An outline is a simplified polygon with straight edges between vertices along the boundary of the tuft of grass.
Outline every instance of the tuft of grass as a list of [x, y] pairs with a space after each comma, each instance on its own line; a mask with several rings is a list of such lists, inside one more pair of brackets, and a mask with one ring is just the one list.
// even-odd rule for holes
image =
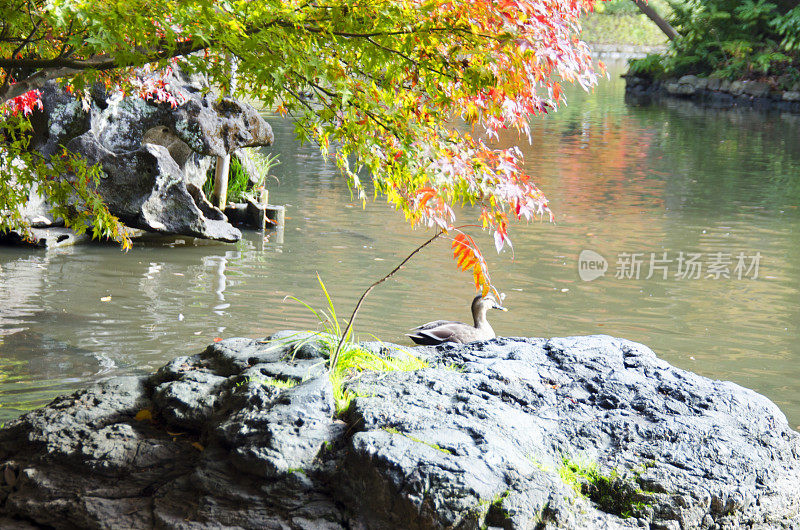
[[[236, 156], [232, 156], [230, 162], [227, 192], [228, 202], [243, 202], [251, 190], [264, 185], [270, 176], [270, 171], [280, 163], [277, 154], [265, 155], [258, 150], [252, 149], [246, 149], [249, 162], [246, 166]], [[213, 192], [215, 169], [213, 165], [208, 172], [206, 181], [203, 186], [203, 191], [206, 197], [210, 198]]]
[[255, 149], [248, 149], [247, 153], [251, 162], [250, 166], [247, 170], [248, 175], [252, 183], [254, 188], [265, 186], [267, 179], [271, 177], [277, 181], [277, 178], [271, 174], [272, 169], [281, 164], [278, 154], [264, 154], [263, 151]]
[[329, 376], [333, 390], [333, 394], [335, 405], [336, 414], [341, 415], [349, 410], [354, 398], [358, 396], [357, 392], [345, 388], [345, 378], [340, 374], [330, 372]]
[[[315, 315], [323, 330], [317, 334], [318, 339], [328, 351], [329, 363], [329, 377], [332, 385], [337, 416], [348, 410], [354, 398], [359, 396], [356, 391], [346, 388], [347, 383], [351, 382], [367, 371], [380, 372], [403, 371], [413, 371], [428, 367], [428, 363], [408, 353], [403, 357], [384, 358], [358, 345], [354, 340], [353, 328], [349, 326], [343, 331], [337, 315], [334, 303], [321, 277], [317, 274], [318, 281], [326, 299], [327, 310], [316, 310], [308, 304], [294, 297], [286, 297], [300, 303]], [[331, 366], [331, 356], [344, 334], [342, 346], [334, 366]]]
[[[237, 158], [232, 157], [230, 163], [227, 192], [227, 202], [242, 202], [249, 187], [249, 176], [244, 168]], [[207, 198], [210, 198], [213, 192], [214, 184], [214, 167], [212, 166], [208, 173], [206, 181], [203, 186], [203, 192]]]
[[[328, 350], [332, 350], [336, 345], [342, 336], [342, 329], [331, 297], [321, 277], [317, 274], [318, 281], [326, 299], [327, 306], [327, 310], [319, 310], [315, 309], [307, 303], [293, 296], [287, 296], [286, 299], [291, 299], [305, 306], [315, 317], [319, 321], [322, 331], [319, 335], [319, 339], [328, 346]], [[349, 328], [344, 338], [344, 347], [353, 348], [354, 344], [352, 328]]]
[[268, 386], [280, 389], [292, 388], [296, 386], [297, 382], [293, 380], [284, 380], [273, 378], [269, 378], [258, 382], [260, 382], [263, 386]]

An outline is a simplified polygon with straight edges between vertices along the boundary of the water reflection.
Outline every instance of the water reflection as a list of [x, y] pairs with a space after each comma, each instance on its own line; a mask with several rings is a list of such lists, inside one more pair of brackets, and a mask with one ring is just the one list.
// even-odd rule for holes
[[[730, 379], [763, 392], [778, 402], [796, 425], [800, 423], [800, 340], [798, 321], [800, 200], [800, 125], [795, 117], [741, 112], [716, 112], [682, 106], [625, 107], [621, 81], [614, 77], [591, 94], [570, 93], [569, 106], [533, 124], [533, 145], [525, 147], [528, 169], [551, 200], [557, 222], [513, 227], [516, 254], [488, 255], [495, 282], [506, 292], [509, 313], [493, 315], [493, 326], [500, 335], [551, 336], [605, 332], [643, 342], [674, 364], [712, 377]], [[0, 417], [7, 418], [58, 393], [107, 375], [152, 370], [175, 356], [198, 352], [216, 337], [243, 336], [262, 337], [280, 328], [315, 328], [316, 318], [299, 303], [284, 299], [290, 294], [320, 309], [326, 305], [315, 276], [319, 271], [342, 314], [348, 313], [363, 288], [387, 272], [428, 235], [408, 228], [400, 216], [381, 203], [368, 203], [365, 211], [353, 200], [345, 184], [311, 146], [294, 143], [291, 124], [272, 119], [282, 163], [277, 169], [279, 182], [270, 189], [271, 202], [288, 205], [283, 245], [252, 232], [237, 245], [148, 242], [125, 254], [112, 247], [79, 247], [65, 253], [0, 248], [0, 375]], [[432, 318], [467, 319], [472, 290], [468, 276], [455, 270], [447, 243], [436, 243], [370, 296], [361, 311], [356, 331], [405, 344], [404, 330]], [[763, 255], [759, 279], [615, 279], [614, 274], [618, 253], [740, 253]], [[587, 283], [578, 277], [578, 256], [583, 249], [592, 249], [610, 260], [606, 276]], [[489, 235], [476, 234], [488, 252], [493, 246]]]

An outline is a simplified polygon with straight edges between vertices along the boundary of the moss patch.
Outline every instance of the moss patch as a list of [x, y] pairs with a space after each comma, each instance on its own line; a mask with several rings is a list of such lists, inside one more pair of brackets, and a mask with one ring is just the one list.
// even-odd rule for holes
[[558, 473], [563, 482], [570, 486], [579, 494], [588, 498], [595, 503], [602, 511], [623, 517], [647, 517], [652, 510], [652, 501], [654, 493], [640, 489], [635, 481], [627, 477], [620, 475], [616, 468], [607, 474], [603, 474], [596, 463], [581, 463], [573, 461], [565, 457], [562, 461], [562, 465], [558, 468]]
[[291, 388], [299, 384], [294, 380], [286, 380], [274, 378], [259, 378], [247, 377], [237, 383], [236, 386], [241, 386], [250, 383], [254, 383], [274, 388], [283, 389]]
[[[359, 396], [358, 392], [346, 387], [347, 383], [355, 380], [363, 373], [368, 371], [379, 372], [414, 371], [429, 367], [428, 363], [408, 353], [402, 357], [391, 357], [385, 358], [354, 344], [344, 344], [336, 365], [329, 375], [333, 388], [337, 414], [342, 414], [348, 410], [353, 399]], [[335, 344], [328, 347], [332, 350]]]

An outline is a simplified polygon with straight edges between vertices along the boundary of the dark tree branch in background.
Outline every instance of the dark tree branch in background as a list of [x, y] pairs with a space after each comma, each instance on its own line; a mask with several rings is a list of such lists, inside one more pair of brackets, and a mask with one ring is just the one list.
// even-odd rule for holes
[[[12, 85], [6, 84], [0, 88], [0, 103], [25, 93], [30, 90], [40, 88], [49, 80], [72, 76], [86, 70], [104, 71], [124, 67], [129, 65], [120, 63], [116, 57], [109, 55], [96, 56], [85, 59], [71, 59], [68, 54], [62, 53], [59, 57], [48, 59], [4, 58], [0, 58], [0, 67], [7, 72], [17, 68], [34, 69], [34, 73]], [[140, 64], [145, 64], [168, 58], [186, 55], [207, 48], [210, 43], [196, 43], [192, 41], [181, 42], [177, 47], [157, 50], [146, 56]]]
[[631, 0], [635, 3], [642, 13], [655, 23], [670, 40], [676, 39], [679, 35], [677, 31], [647, 3], [647, 0]]

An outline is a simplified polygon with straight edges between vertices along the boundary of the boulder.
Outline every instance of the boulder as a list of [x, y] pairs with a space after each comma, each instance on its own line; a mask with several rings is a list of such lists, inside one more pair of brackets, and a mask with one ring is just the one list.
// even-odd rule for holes
[[748, 81], [743, 84], [742, 93], [755, 97], [759, 98], [768, 97], [770, 93], [771, 89], [770, 85], [767, 83], [756, 81]]
[[72, 230], [64, 227], [51, 226], [47, 228], [30, 228], [27, 234], [17, 231], [12, 231], [0, 233], [0, 242], [16, 245], [32, 246], [38, 248], [59, 248], [84, 243], [90, 240], [90, 236], [86, 234], [78, 234]]
[[728, 91], [732, 94], [736, 96], [743, 95], [745, 87], [747, 83], [746, 81], [736, 80], [731, 82]]
[[179, 357], [151, 376], [115, 378], [61, 399], [7, 424], [0, 434], [0, 526], [4, 528], [379, 528], [677, 528], [796, 528], [800, 523], [800, 436], [789, 427], [784, 416], [768, 398], [729, 382], [714, 381], [669, 365], [643, 345], [606, 336], [555, 338], [503, 338], [463, 345], [412, 348], [368, 342], [359, 346], [384, 358], [415, 355], [429, 364], [419, 371], [369, 372], [350, 378], [344, 387], [353, 399], [348, 409], [335, 412], [333, 387], [324, 370], [325, 342], [309, 333], [281, 332], [264, 341], [239, 338], [222, 340], [196, 355]]
[[[157, 232], [228, 241], [237, 241], [242, 234], [228, 222], [223, 213], [208, 202], [201, 190], [213, 157], [227, 155], [241, 147], [272, 145], [273, 131], [253, 107], [229, 98], [219, 98], [207, 90], [201, 79], [187, 77], [176, 67], [165, 80], [186, 102], [174, 108], [169, 104], [95, 90], [90, 92], [83, 103], [54, 84], [48, 84], [42, 92], [44, 112], [35, 118], [33, 146], [47, 156], [54, 156], [62, 145], [81, 155], [91, 164], [99, 164], [103, 171], [98, 190], [111, 212], [129, 226]], [[31, 201], [40, 207], [28, 216], [30, 221], [43, 221], [42, 206], [35, 198]]]
[[692, 96], [697, 90], [698, 78], [693, 75], [684, 75], [676, 81], [672, 80], [665, 84], [665, 88], [668, 94], [676, 96]]

